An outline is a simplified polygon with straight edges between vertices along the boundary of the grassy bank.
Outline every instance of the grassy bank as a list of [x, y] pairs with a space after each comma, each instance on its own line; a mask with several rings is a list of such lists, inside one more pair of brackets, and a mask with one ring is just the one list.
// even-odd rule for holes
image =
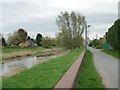
[[120, 60], [120, 51], [110, 50], [104, 50], [106, 49], [102, 50], [101, 51], [107, 54], [111, 55], [116, 58], [119, 58]]
[[98, 73], [97, 72], [94, 65], [93, 60], [93, 56], [91, 52], [90, 51], [86, 51], [88, 52], [86, 53], [84, 58], [83, 61], [80, 73], [79, 84], [78, 82], [77, 88], [103, 88], [104, 87], [102, 83], [102, 79]]
[[1, 50], [2, 54], [2, 58], [0, 60], [10, 60], [21, 57], [30, 56], [40, 52], [41, 51], [45, 49], [41, 47], [36, 47], [22, 48], [18, 47], [16, 48], [5, 48]]
[[82, 50], [81, 49], [77, 49], [73, 51], [72, 51], [68, 54], [64, 56], [61, 56], [44, 63], [36, 65], [36, 66], [28, 70], [26, 70], [22, 72], [21, 73], [8, 78], [4, 80], [3, 81], [3, 88], [16, 88], [14, 87], [19, 88], [53, 88], [61, 78], [68, 69], [80, 54]]
[[38, 51], [44, 49], [41, 47], [33, 47], [23, 48], [18, 47], [14, 48], [3, 48], [0, 52], [4, 53], [8, 53], [6, 54], [10, 53], [17, 52], [30, 51]]

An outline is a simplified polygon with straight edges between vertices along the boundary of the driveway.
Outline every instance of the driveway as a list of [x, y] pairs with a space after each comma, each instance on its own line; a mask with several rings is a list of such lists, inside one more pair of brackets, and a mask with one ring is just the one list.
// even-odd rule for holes
[[94, 63], [96, 68], [98, 72], [98, 74], [99, 72], [103, 80], [103, 84], [105, 85], [105, 88], [118, 88], [118, 59], [115, 58], [109, 55], [104, 53], [97, 49], [89, 48], [92, 53], [93, 53], [94, 59]]

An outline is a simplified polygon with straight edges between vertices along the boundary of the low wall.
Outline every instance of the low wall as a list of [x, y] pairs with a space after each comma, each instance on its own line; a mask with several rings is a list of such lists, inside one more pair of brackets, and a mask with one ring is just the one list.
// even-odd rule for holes
[[61, 88], [65, 89], [66, 88], [72, 89], [70, 88], [75, 88], [76, 85], [78, 80], [78, 76], [80, 68], [84, 55], [86, 51], [87, 50], [83, 50], [83, 52], [81, 54], [72, 65], [65, 74], [60, 80], [54, 88], [54, 90], [56, 90]]

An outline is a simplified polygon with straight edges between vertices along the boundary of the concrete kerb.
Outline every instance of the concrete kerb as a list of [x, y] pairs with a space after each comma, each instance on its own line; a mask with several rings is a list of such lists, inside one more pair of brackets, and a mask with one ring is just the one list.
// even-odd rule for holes
[[76, 88], [75, 87], [78, 81], [78, 77], [81, 64], [86, 51], [86, 49], [84, 49], [82, 53], [80, 55], [68, 70], [60, 80], [54, 88], [54, 90], [57, 90], [61, 88], [65, 89], [66, 88], [70, 88], [68, 89], [72, 88]]

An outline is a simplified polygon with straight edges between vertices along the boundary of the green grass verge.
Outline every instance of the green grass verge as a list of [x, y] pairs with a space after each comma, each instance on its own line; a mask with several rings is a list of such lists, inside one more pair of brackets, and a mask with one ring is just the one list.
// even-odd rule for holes
[[93, 60], [93, 56], [91, 52], [89, 51], [87, 51], [83, 60], [83, 62], [81, 68], [79, 78], [80, 76], [79, 81], [77, 87], [78, 88], [103, 88], [104, 86], [102, 83], [102, 79], [98, 73], [97, 72], [95, 68]]
[[16, 48], [5, 48], [1, 50], [0, 51], [0, 52], [5, 53], [20, 52], [23, 51], [37, 51], [45, 49], [41, 47], [34, 47], [22, 48], [18, 47]]
[[50, 61], [43, 63], [37, 65], [30, 69], [24, 71], [19, 74], [13, 76], [8, 78], [4, 79], [2, 83], [4, 89], [5, 88], [53, 88], [65, 73], [68, 69], [73, 63], [80, 54], [82, 50], [81, 49], [77, 49], [75, 50], [74, 50], [67, 54], [68, 55], [58, 57], [50, 60]]
[[119, 58], [120, 60], [120, 51], [110, 50], [109, 50], [103, 49], [105, 50], [100, 50], [103, 52], [112, 56], [116, 58]]

